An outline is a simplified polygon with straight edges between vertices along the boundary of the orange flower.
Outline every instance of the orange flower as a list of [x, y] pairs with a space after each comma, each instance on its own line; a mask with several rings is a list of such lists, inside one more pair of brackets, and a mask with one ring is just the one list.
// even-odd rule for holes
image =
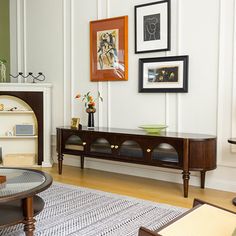
[[[92, 109], [96, 110], [95, 107], [96, 104], [95, 101], [100, 100], [102, 103], [103, 99], [100, 94], [100, 92], [98, 92], [98, 94], [96, 98], [94, 100], [94, 98], [91, 94], [90, 96], [90, 91], [88, 92], [82, 96], [82, 101], [86, 104], [84, 104], [86, 109]], [[79, 93], [74, 97], [77, 99], [79, 99], [81, 96], [81, 94]]]
[[95, 106], [95, 102], [90, 102], [89, 101], [88, 106], [94, 107]]

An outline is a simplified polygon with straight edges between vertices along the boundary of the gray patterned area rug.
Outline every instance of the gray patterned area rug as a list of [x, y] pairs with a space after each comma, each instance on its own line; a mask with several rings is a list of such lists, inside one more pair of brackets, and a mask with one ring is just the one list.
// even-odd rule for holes
[[[54, 182], [50, 188], [39, 194], [45, 200], [45, 208], [36, 218], [36, 228], [34, 236], [68, 236], [66, 235], [74, 236], [137, 236], [139, 227], [144, 226], [151, 229], [157, 229], [179, 215], [186, 211], [186, 209], [163, 204], [159, 204], [152, 202], [120, 195], [74, 186]], [[17, 225], [0, 230], [0, 235], [13, 236], [24, 236], [22, 223]]]

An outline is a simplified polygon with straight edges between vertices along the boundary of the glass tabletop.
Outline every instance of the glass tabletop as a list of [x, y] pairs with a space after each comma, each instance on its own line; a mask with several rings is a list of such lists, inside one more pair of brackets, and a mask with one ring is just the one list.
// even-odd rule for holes
[[0, 175], [6, 176], [6, 182], [0, 184], [0, 198], [3, 197], [10, 196], [27, 191], [31, 190], [39, 186], [44, 183], [46, 179], [45, 176], [38, 172], [32, 170], [8, 168], [0, 168]]

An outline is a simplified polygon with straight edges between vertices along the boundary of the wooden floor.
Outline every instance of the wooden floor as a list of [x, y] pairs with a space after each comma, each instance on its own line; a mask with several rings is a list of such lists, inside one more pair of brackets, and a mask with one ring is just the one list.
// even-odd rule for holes
[[85, 187], [96, 189], [100, 190], [134, 197], [153, 201], [161, 203], [165, 203], [182, 207], [191, 208], [192, 203], [194, 198], [198, 198], [221, 206], [231, 210], [236, 211], [236, 206], [232, 205], [231, 201], [234, 196], [236, 196], [236, 193], [221, 191], [210, 189], [202, 189], [199, 187], [194, 187], [190, 186], [189, 191], [189, 198], [184, 198], [183, 196], [182, 185], [168, 182], [161, 181], [145, 178], [107, 172], [91, 169], [86, 169], [82, 170], [77, 167], [63, 166], [63, 175], [59, 175], [57, 172], [57, 164], [52, 168], [42, 168], [43, 171], [50, 173], [53, 177], [54, 181]]

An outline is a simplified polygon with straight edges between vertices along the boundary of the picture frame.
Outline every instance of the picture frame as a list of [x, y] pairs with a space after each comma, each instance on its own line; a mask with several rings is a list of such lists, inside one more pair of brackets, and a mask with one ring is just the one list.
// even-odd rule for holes
[[164, 0], [160, 1], [144, 4], [135, 6], [134, 10], [135, 20], [135, 53], [144, 53], [155, 52], [166, 51], [170, 50], [171, 46], [171, 7], [170, 0]]
[[80, 118], [71, 118], [71, 128], [74, 129], [79, 129], [80, 125]]
[[122, 16], [118, 17], [92, 21], [90, 23], [90, 81], [94, 82], [103, 81], [123, 81], [128, 80], [128, 16]]
[[144, 93], [158, 92], [181, 93], [188, 93], [188, 64], [189, 58], [187, 54], [182, 56], [163, 57], [149, 58], [143, 58], [139, 59], [139, 92]]

